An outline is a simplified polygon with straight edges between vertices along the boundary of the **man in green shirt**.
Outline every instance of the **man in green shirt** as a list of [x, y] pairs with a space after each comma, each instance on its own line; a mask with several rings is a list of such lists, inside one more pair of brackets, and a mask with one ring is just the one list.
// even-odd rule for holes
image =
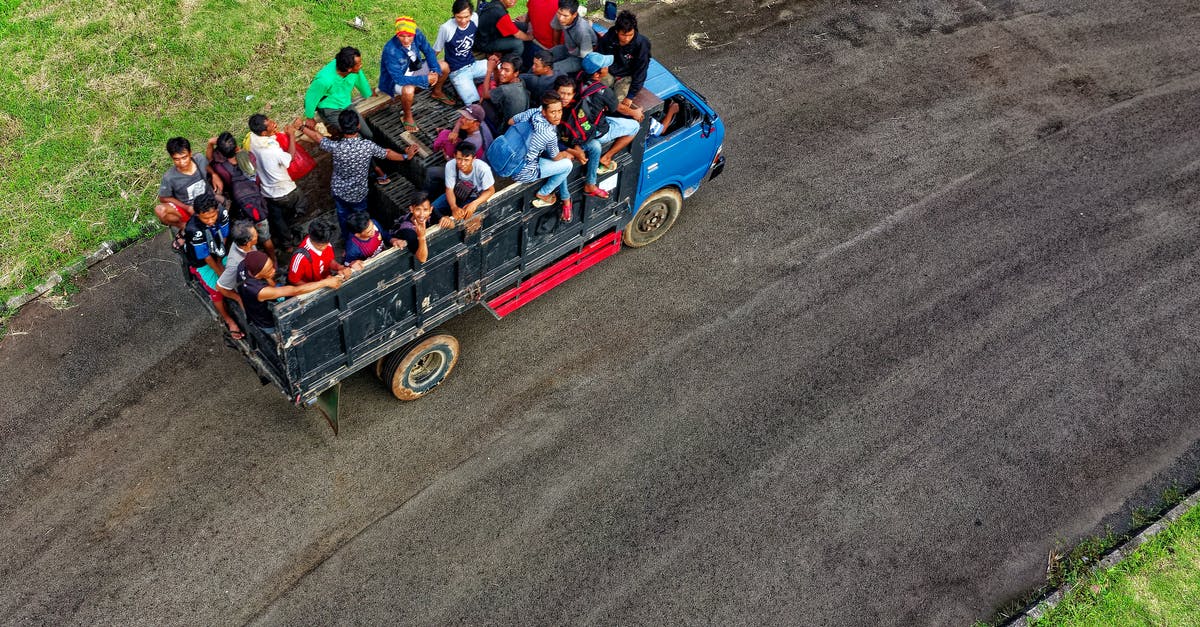
[[[316, 75], [306, 93], [305, 100], [305, 125], [309, 128], [315, 128], [318, 113], [331, 132], [339, 128], [338, 117], [342, 110], [350, 109], [353, 91], [357, 89], [364, 97], [371, 97], [372, 89], [362, 69], [361, 53], [354, 47], [343, 47], [337, 54], [334, 60], [325, 65]], [[358, 115], [359, 135], [366, 139], [372, 139], [373, 135], [369, 128], [363, 121], [362, 117]]]

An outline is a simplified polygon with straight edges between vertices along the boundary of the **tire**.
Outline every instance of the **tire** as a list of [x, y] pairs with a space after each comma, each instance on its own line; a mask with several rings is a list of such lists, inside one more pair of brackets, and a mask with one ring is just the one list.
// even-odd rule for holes
[[424, 338], [412, 346], [399, 350], [385, 358], [380, 372], [381, 379], [397, 399], [409, 401], [418, 399], [433, 390], [449, 376], [457, 361], [459, 350], [459, 343], [452, 335], [441, 333], [437, 333]]
[[679, 192], [673, 188], [664, 188], [650, 195], [641, 206], [626, 226], [623, 233], [623, 240], [626, 246], [633, 248], [643, 247], [660, 239], [673, 225], [681, 212], [683, 200]]

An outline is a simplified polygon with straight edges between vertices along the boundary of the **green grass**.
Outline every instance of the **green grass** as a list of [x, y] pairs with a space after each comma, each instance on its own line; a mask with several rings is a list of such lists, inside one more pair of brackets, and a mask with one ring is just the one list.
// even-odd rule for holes
[[[402, 4], [359, 1], [275, 0], [152, 0], [101, 2], [77, 0], [0, 0], [0, 103], [0, 303], [35, 286], [49, 274], [72, 263], [104, 241], [136, 236], [144, 223], [152, 218], [159, 178], [170, 164], [164, 145], [169, 136], [184, 136], [200, 151], [206, 139], [226, 129], [240, 135], [250, 114], [265, 111], [281, 121], [302, 113], [303, 95], [313, 74], [345, 44], [363, 51], [365, 69], [373, 85], [378, 75], [378, 57], [399, 11], [415, 16], [428, 35], [449, 16], [451, 0], [410, 0]], [[361, 14], [371, 32], [365, 34], [343, 23]]]
[[1133, 626], [1154, 625], [1200, 625], [1200, 508], [1194, 508], [1116, 565], [1081, 578], [1062, 602], [1033, 624], [1041, 627], [1075, 625]]

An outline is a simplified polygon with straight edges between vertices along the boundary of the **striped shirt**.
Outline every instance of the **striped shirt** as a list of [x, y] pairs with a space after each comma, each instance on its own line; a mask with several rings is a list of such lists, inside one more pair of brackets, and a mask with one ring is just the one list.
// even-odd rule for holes
[[538, 173], [539, 165], [538, 158], [543, 155], [550, 159], [558, 154], [558, 141], [556, 129], [541, 113], [540, 107], [526, 110], [512, 117], [515, 124], [527, 121], [531, 122], [532, 129], [527, 146], [523, 167], [512, 179], [519, 182], [531, 182], [540, 178]]

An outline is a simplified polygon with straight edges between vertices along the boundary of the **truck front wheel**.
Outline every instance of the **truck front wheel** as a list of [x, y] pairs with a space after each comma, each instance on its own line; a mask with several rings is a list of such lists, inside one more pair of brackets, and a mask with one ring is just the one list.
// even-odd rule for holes
[[395, 397], [401, 400], [416, 400], [431, 391], [448, 377], [456, 363], [459, 351], [459, 343], [451, 334], [439, 333], [424, 338], [410, 347], [399, 350], [385, 358], [379, 373], [384, 384], [388, 386]]
[[650, 195], [641, 206], [624, 229], [623, 240], [626, 246], [633, 248], [643, 247], [658, 240], [673, 226], [682, 208], [683, 199], [679, 192], [673, 188], [664, 188]]

